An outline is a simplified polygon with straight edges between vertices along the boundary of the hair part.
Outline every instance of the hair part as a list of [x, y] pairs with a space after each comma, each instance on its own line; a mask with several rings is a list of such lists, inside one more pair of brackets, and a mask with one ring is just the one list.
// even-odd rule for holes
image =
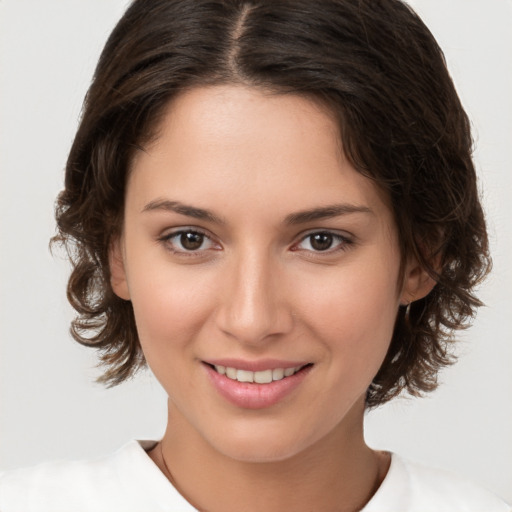
[[134, 0], [107, 41], [85, 99], [81, 121], [66, 166], [65, 187], [57, 199], [56, 216], [59, 233], [52, 241], [65, 244], [73, 267], [68, 286], [68, 298], [77, 313], [70, 330], [77, 342], [100, 350], [100, 361], [106, 370], [98, 380], [109, 386], [118, 385], [146, 364], [139, 343], [132, 304], [117, 297], [110, 286], [109, 249], [122, 230], [126, 183], [134, 153], [153, 139], [167, 106], [179, 93], [195, 87], [223, 84], [242, 84], [278, 94], [300, 94], [326, 105], [338, 122], [343, 150], [356, 170], [374, 181], [389, 197], [399, 235], [403, 266], [407, 258], [415, 258], [437, 283], [432, 292], [424, 298], [398, 310], [393, 337], [385, 360], [367, 392], [367, 407], [378, 406], [405, 390], [414, 395], [436, 389], [438, 370], [453, 361], [451, 348], [455, 331], [467, 327], [481, 303], [472, 291], [491, 268], [486, 230], [473, 163], [470, 125], [448, 72], [441, 49], [418, 16], [401, 0]]

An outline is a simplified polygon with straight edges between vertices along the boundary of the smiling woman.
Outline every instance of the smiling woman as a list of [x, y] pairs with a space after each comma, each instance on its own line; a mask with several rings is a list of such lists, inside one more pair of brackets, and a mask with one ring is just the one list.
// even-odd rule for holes
[[162, 440], [132, 443], [101, 461], [50, 464], [0, 475], [1, 511], [109, 510], [304, 511], [508, 511], [502, 500], [460, 478], [411, 463], [395, 454], [370, 448], [363, 437], [364, 413], [406, 391], [415, 396], [436, 389], [438, 370], [450, 363], [454, 331], [466, 327], [480, 303], [473, 290], [490, 268], [486, 227], [477, 191], [469, 125], [434, 38], [414, 12], [399, 0], [266, 1], [262, 0], [134, 0], [110, 36], [98, 64], [67, 165], [65, 185], [56, 210], [59, 233], [53, 242], [66, 244], [73, 266], [67, 293], [77, 315], [71, 330], [78, 343], [98, 349], [106, 373], [98, 380], [112, 386], [121, 383], [147, 364], [168, 395], [167, 427]]
[[[294, 95], [268, 95], [250, 87], [230, 85], [192, 89], [175, 99], [160, 124], [156, 141], [134, 157], [126, 193], [123, 228], [111, 251], [111, 281], [116, 294], [133, 305], [143, 355], [169, 396], [169, 432], [162, 443], [162, 452], [176, 455], [175, 443], [200, 446], [214, 468], [219, 453], [236, 461], [285, 461], [332, 435], [345, 455], [354, 438], [346, 432], [348, 414], [360, 421], [366, 391], [386, 355], [400, 302], [422, 298], [435, 283], [413, 263], [407, 265], [404, 281], [399, 283], [400, 253], [392, 214], [374, 183], [356, 171], [340, 151], [333, 119], [308, 100]], [[181, 461], [172, 471], [178, 481], [188, 481], [181, 474], [188, 465]], [[179, 198], [192, 207], [178, 207], [172, 198]], [[179, 438], [172, 433], [178, 428], [187, 438]], [[203, 113], [207, 111], [211, 122], [204, 121]], [[351, 462], [352, 476], [358, 464]]]

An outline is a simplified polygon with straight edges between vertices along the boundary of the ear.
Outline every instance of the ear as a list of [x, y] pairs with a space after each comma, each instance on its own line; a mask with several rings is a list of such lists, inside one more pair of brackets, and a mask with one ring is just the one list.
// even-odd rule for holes
[[400, 300], [401, 305], [406, 305], [423, 298], [429, 294], [436, 285], [436, 281], [429, 274], [414, 258], [407, 264], [404, 276], [404, 280]]
[[127, 281], [124, 257], [123, 245], [121, 237], [118, 237], [111, 243], [109, 251], [110, 282], [114, 293], [120, 298], [126, 300], [130, 300], [130, 295]]

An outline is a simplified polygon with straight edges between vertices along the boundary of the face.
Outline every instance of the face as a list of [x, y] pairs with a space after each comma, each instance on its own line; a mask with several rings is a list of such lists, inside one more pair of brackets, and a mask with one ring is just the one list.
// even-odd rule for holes
[[123, 235], [111, 256], [113, 290], [120, 296], [132, 301], [142, 349], [150, 367], [169, 395], [170, 414], [214, 450], [239, 460], [277, 460], [293, 456], [332, 434], [348, 435], [351, 416], [362, 417], [364, 393], [381, 365], [390, 342], [397, 310], [404, 288], [398, 286], [400, 257], [394, 220], [384, 198], [371, 181], [356, 172], [341, 152], [336, 122], [320, 107], [309, 100], [293, 95], [271, 95], [239, 86], [218, 86], [187, 91], [172, 102], [161, 124], [158, 139], [136, 156], [128, 184]]

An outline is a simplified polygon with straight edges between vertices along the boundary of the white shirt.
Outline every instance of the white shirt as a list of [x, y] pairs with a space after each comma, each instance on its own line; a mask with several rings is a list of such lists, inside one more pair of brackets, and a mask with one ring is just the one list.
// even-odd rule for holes
[[[131, 441], [110, 456], [90, 461], [68, 461], [45, 463], [34, 467], [0, 473], [0, 512], [195, 512], [194, 508], [182, 497], [145, 452], [153, 447], [156, 441]], [[512, 512], [511, 508], [492, 494], [450, 473], [423, 467], [392, 454], [390, 469], [383, 483], [362, 512]]]

